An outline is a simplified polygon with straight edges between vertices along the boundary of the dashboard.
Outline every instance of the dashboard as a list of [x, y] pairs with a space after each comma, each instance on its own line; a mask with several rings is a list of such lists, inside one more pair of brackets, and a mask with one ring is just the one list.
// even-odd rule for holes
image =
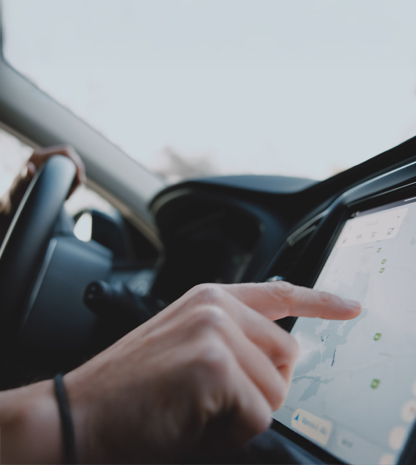
[[156, 221], [165, 249], [163, 264], [159, 267], [152, 291], [168, 303], [180, 296], [192, 286], [202, 282], [221, 282], [226, 283], [256, 281], [264, 281], [276, 275], [296, 284], [310, 286], [314, 281], [340, 225], [350, 210], [358, 205], [362, 208], [395, 196], [404, 196], [407, 191], [411, 191], [416, 174], [412, 161], [416, 144], [413, 139], [396, 148], [334, 177], [320, 183], [294, 178], [254, 176], [249, 178], [253, 188], [247, 188], [248, 181], [241, 176], [190, 181], [169, 187], [157, 195], [150, 204], [150, 209]]
[[[348, 220], [361, 217], [362, 212], [377, 212], [389, 205], [393, 211], [410, 208], [416, 198], [416, 161], [413, 155], [415, 141], [411, 141], [350, 171], [322, 183], [311, 183], [303, 189], [296, 191], [271, 192], [263, 182], [263, 190], [249, 191], [238, 185], [239, 179], [192, 181], [168, 188], [153, 200], [151, 207], [166, 248], [166, 254], [153, 285], [152, 292], [160, 297], [168, 304], [192, 286], [201, 282], [229, 283], [281, 279], [309, 287], [313, 287]], [[325, 449], [319, 441], [313, 441], [291, 428], [290, 416], [281, 414], [268, 433], [253, 441], [237, 460], [254, 460], [273, 463], [356, 463], [358, 453], [365, 449], [360, 434], [336, 428], [345, 445], [333, 446], [332, 452]], [[413, 447], [416, 431], [410, 428], [408, 445], [395, 456], [390, 449], [397, 450], [394, 435], [403, 430], [400, 425], [384, 435], [387, 453], [381, 454], [382, 446], [371, 445], [373, 455], [369, 452], [369, 463], [381, 456], [380, 463], [414, 463], [415, 452]], [[398, 219], [386, 219], [387, 234], [393, 238], [399, 228]], [[289, 331], [295, 324], [296, 318], [286, 318], [278, 323]], [[409, 294], [406, 301], [412, 301], [410, 285], [394, 286]], [[359, 270], [364, 269], [365, 258], [350, 261]], [[327, 432], [333, 427], [332, 423], [316, 420]], [[350, 251], [346, 250], [338, 268], [346, 263]], [[371, 389], [378, 389], [379, 378], [371, 380]], [[299, 411], [288, 406], [292, 415], [299, 420]], [[374, 231], [366, 230], [374, 242], [378, 229]], [[408, 150], [409, 157], [402, 160], [397, 156]], [[396, 398], [398, 404], [404, 403], [401, 392]], [[416, 402], [412, 398], [405, 404], [408, 408]], [[377, 341], [382, 335], [377, 332], [372, 340]], [[384, 271], [385, 258], [381, 263], [380, 274]], [[312, 424], [309, 417], [303, 416], [304, 422]], [[416, 380], [416, 373], [407, 373], [411, 378]], [[286, 427], [279, 421], [286, 416]], [[403, 383], [402, 389], [406, 389], [410, 381]], [[361, 241], [361, 231], [354, 240]], [[273, 189], [278, 190], [278, 178]], [[413, 224], [410, 215], [406, 222]], [[375, 252], [382, 250], [371, 245]], [[335, 397], [342, 396], [339, 389]], [[367, 174], [372, 164], [372, 174]], [[407, 326], [403, 320], [402, 329]]]

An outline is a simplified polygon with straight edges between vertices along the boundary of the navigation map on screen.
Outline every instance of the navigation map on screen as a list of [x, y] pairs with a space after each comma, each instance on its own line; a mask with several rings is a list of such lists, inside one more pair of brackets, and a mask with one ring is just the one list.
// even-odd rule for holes
[[396, 464], [416, 417], [416, 197], [379, 209], [360, 213], [346, 222], [314, 288], [361, 301], [362, 313], [357, 319], [342, 322], [317, 319], [298, 318], [291, 332], [299, 343], [301, 349], [289, 394], [283, 406], [273, 414], [275, 419], [323, 448], [333, 455], [348, 463], [373, 464]]

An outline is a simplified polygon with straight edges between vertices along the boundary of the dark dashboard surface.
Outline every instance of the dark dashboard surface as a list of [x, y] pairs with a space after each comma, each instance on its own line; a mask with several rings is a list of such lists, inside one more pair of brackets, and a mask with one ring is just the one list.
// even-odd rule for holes
[[[298, 284], [310, 285], [314, 273], [313, 262], [318, 269], [326, 246], [334, 233], [336, 224], [340, 222], [344, 205], [409, 184], [414, 178], [414, 169], [410, 165], [416, 157], [416, 139], [413, 138], [393, 149], [320, 183], [300, 179], [265, 176], [239, 176], [188, 181], [168, 188], [157, 195], [150, 205], [165, 247], [164, 262], [159, 268], [153, 291], [168, 303], [199, 282], [234, 282], [263, 281], [277, 274]], [[305, 247], [313, 240], [313, 247]]]

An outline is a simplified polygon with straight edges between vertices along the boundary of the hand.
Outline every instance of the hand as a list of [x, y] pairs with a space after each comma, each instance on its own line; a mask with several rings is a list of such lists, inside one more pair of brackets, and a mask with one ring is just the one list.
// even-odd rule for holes
[[72, 186], [68, 196], [69, 197], [79, 184], [85, 182], [85, 169], [82, 161], [79, 156], [71, 146], [65, 145], [59, 145], [51, 147], [43, 148], [35, 150], [21, 171], [15, 179], [7, 194], [7, 204], [5, 207], [12, 217], [19, 205], [30, 182], [38, 169], [51, 157], [58, 154], [66, 157], [73, 161], [76, 166], [76, 175]]
[[1, 245], [9, 227], [30, 182], [38, 169], [51, 157], [57, 154], [65, 156], [74, 162], [76, 166], [76, 175], [68, 195], [68, 198], [79, 184], [84, 183], [86, 178], [85, 173], [85, 169], [82, 161], [79, 156], [71, 146], [65, 145], [56, 145], [58, 146], [49, 147], [35, 150], [21, 171], [15, 179], [11, 187], [3, 196], [0, 200], [0, 245]]
[[66, 375], [65, 380], [74, 421], [79, 461], [96, 463], [145, 462], [171, 462], [183, 452], [242, 445], [269, 426], [272, 412], [281, 406], [288, 390], [299, 348], [293, 337], [271, 321], [288, 316], [304, 316], [331, 319], [352, 319], [360, 313], [360, 305], [329, 294], [295, 286], [282, 282], [272, 283], [229, 285], [202, 284], [192, 289], [166, 309], [81, 367]]

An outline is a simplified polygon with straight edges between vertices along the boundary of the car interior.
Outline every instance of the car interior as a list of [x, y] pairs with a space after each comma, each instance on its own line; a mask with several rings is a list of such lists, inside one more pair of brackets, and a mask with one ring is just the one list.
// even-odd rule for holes
[[[373, 215], [396, 208], [408, 208], [405, 218], [410, 219], [412, 202], [416, 197], [416, 137], [322, 181], [278, 175], [229, 175], [195, 178], [168, 185], [17, 71], [2, 57], [0, 61], [0, 128], [33, 147], [50, 146], [64, 142], [73, 146], [86, 165], [87, 185], [114, 206], [111, 212], [88, 208], [71, 215], [63, 208], [74, 174], [73, 164], [60, 156], [53, 157], [36, 176], [21, 205], [0, 251], [1, 389], [7, 389], [74, 368], [159, 312], [192, 287], [201, 283], [237, 283], [282, 280], [313, 288], [343, 235], [349, 222], [363, 218], [362, 212]], [[378, 443], [372, 436], [364, 446], [360, 442], [365, 435], [347, 425], [346, 433], [341, 422], [332, 421], [330, 442], [320, 423], [305, 415], [303, 430], [294, 426], [295, 413], [289, 420], [275, 418], [269, 430], [237, 453], [188, 459], [208, 463], [358, 463], [368, 444], [371, 449], [365, 463], [416, 463], [416, 429], [411, 421], [385, 419], [388, 432], [398, 425], [406, 429], [406, 437], [397, 448], [390, 445], [389, 433], [378, 434]], [[296, 325], [296, 318], [287, 318], [277, 323], [289, 331]], [[83, 222], [87, 224], [87, 239], [80, 240], [76, 230]], [[367, 247], [385, 247], [374, 237], [363, 242]], [[325, 439], [312, 434], [311, 429], [319, 428]], [[393, 399], [403, 396], [392, 390], [389, 394]], [[412, 398], [408, 398], [399, 398], [402, 405]]]

